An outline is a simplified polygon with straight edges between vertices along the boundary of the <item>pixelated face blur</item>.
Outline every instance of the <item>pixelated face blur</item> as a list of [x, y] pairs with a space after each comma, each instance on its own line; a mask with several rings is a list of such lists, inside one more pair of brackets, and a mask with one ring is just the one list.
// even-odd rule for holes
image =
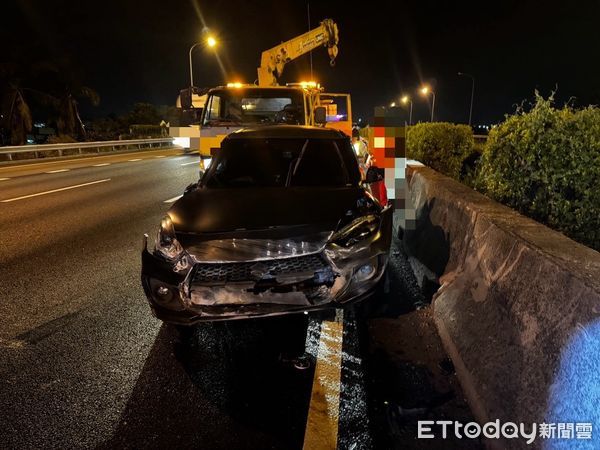
[[404, 206], [404, 191], [406, 160], [405, 149], [406, 138], [405, 137], [406, 129], [399, 117], [393, 116], [388, 113], [385, 108], [375, 108], [374, 123], [374, 128], [372, 133], [370, 133], [370, 140], [369, 145], [372, 150], [372, 155], [374, 159], [374, 165], [379, 168], [384, 169], [384, 180], [387, 192], [388, 199], [393, 200], [396, 206], [400, 208]]
[[402, 163], [399, 159], [405, 159], [405, 127], [400, 125], [395, 117], [387, 117], [383, 108], [375, 108], [375, 125], [372, 136], [373, 142], [370, 142], [370, 146], [373, 150], [373, 156], [378, 167], [392, 169], [396, 168], [398, 163]]

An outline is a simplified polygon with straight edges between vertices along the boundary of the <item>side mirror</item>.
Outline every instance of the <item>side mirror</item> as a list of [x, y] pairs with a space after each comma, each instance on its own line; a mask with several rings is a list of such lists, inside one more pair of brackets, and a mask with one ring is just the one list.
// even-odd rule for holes
[[187, 88], [180, 91], [180, 98], [181, 108], [184, 110], [188, 110], [192, 108], [192, 96], [193, 92], [192, 88]]
[[314, 113], [314, 119], [315, 123], [321, 125], [325, 125], [327, 121], [326, 111], [326, 107], [322, 106], [319, 106], [315, 108]]

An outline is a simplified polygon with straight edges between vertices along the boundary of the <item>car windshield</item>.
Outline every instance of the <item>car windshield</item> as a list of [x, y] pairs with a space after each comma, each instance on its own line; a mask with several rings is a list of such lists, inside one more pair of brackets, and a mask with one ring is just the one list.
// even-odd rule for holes
[[207, 103], [207, 108], [204, 119], [204, 125], [217, 125], [221, 123], [230, 123], [243, 125], [254, 124], [268, 124], [281, 123], [299, 125], [304, 124], [304, 112], [302, 91], [286, 88], [276, 89], [233, 88], [217, 90], [210, 93]]
[[259, 187], [339, 187], [359, 184], [360, 176], [356, 158], [348, 141], [341, 139], [254, 139], [234, 139], [225, 141], [216, 159], [203, 180], [203, 184], [210, 188]]

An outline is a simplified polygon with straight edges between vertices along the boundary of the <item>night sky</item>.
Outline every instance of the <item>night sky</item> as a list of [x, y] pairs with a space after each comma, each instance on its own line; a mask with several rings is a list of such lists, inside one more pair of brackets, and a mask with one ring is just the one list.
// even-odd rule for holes
[[[369, 2], [313, 1], [310, 5], [312, 25], [324, 18], [333, 18], [340, 28], [340, 52], [336, 67], [330, 68], [324, 48], [313, 51], [314, 77], [333, 92], [351, 92], [356, 118], [371, 116], [374, 106], [388, 104], [402, 93], [413, 93], [421, 82], [430, 82], [436, 92], [436, 119], [467, 122], [471, 81], [457, 76], [458, 71], [472, 73], [476, 79], [474, 123], [495, 123], [524, 99], [531, 99], [536, 88], [545, 95], [558, 86], [557, 98], [560, 104], [572, 97], [576, 106], [600, 103], [600, 1], [551, 2], [519, 0], [471, 3], [416, 1]], [[82, 104], [83, 115], [90, 117], [127, 111], [134, 102], [141, 101], [162, 105], [174, 103], [178, 91], [189, 84], [187, 52], [191, 44], [199, 40], [204, 24], [220, 37], [218, 53], [228, 74], [223, 74], [213, 52], [198, 48], [194, 55], [196, 86], [212, 86], [235, 80], [254, 82], [261, 51], [307, 30], [307, 3], [302, 1], [225, 1], [169, 0], [123, 1], [10, 0], [3, 3], [1, 16], [2, 61], [25, 55], [31, 60], [68, 60], [70, 69], [82, 82], [98, 91], [102, 101], [96, 109]], [[309, 57], [305, 56], [286, 67], [283, 82], [309, 78]], [[418, 95], [414, 104], [414, 119], [428, 120], [428, 104]]]

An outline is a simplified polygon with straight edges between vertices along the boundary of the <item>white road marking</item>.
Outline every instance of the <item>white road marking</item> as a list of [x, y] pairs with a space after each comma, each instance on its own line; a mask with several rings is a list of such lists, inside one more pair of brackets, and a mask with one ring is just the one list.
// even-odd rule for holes
[[177, 196], [172, 198], [164, 201], [164, 203], [172, 203], [176, 201], [184, 195], [179, 195]]
[[10, 178], [0, 178], [0, 181], [10, 180]]
[[142, 160], [141, 158], [136, 158], [138, 159], [131, 159], [127, 161], [129, 162], [134, 162]]
[[157, 158], [164, 158], [167, 156], [165, 155], [160, 155], [156, 156], [153, 157]]
[[70, 170], [71, 169], [56, 169], [58, 170], [54, 170], [46, 172], [44, 172], [48, 174], [57, 173], [66, 172]]
[[65, 187], [28, 195], [18, 197], [9, 199], [1, 200], [0, 202], [11, 202], [24, 199], [30, 198], [62, 191], [69, 190], [81, 187], [102, 183], [112, 180], [110, 178], [108, 179], [104, 179], [86, 183], [75, 185]]
[[191, 162], [180, 164], [181, 166], [185, 166], [193, 164], [199, 164], [200, 161], [195, 161]]
[[101, 164], [96, 164], [92, 166], [94, 167], [98, 167], [107, 166], [111, 164], [109, 163], [99, 163]]
[[322, 321], [317, 360], [315, 369], [311, 397], [304, 439], [303, 449], [337, 449], [341, 377], [342, 346], [343, 340], [343, 311], [337, 310], [335, 321]]

